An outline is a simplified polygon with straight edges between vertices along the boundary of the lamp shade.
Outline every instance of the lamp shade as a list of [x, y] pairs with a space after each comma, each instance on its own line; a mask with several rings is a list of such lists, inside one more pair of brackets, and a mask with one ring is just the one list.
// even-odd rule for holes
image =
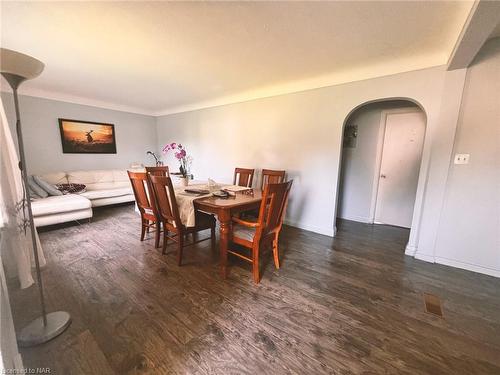
[[40, 75], [44, 68], [44, 64], [40, 61], [28, 55], [4, 48], [0, 48], [0, 73], [5, 74], [10, 74], [22, 78], [22, 80], [27, 80], [32, 79]]

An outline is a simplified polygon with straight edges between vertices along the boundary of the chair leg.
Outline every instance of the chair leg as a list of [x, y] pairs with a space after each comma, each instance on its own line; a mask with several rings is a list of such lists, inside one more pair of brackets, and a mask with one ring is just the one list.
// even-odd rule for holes
[[140, 240], [143, 241], [144, 241], [144, 236], [145, 238], [147, 220], [143, 219], [141, 219], [141, 236]]
[[259, 283], [260, 282], [259, 269], [259, 249], [258, 247], [254, 247], [252, 250], [252, 262], [253, 278], [255, 283]]
[[162, 249], [162, 254], [166, 254], [166, 250], [168, 242], [168, 231], [165, 227], [164, 230], [163, 242]]
[[166, 248], [168, 245], [168, 234], [169, 234], [168, 230], [164, 227], [164, 231], [163, 242], [164, 253], [166, 253]]
[[156, 229], [155, 236], [155, 248], [159, 248], [160, 238], [161, 226], [161, 222], [157, 221], [155, 225]]
[[182, 262], [182, 255], [184, 244], [184, 240], [185, 236], [184, 233], [180, 232], [179, 231], [177, 238], [178, 236], [178, 266], [181, 266]]
[[280, 268], [279, 259], [279, 251], [278, 242], [278, 238], [276, 237], [273, 242], [273, 256], [274, 258], [275, 268], [278, 269]]

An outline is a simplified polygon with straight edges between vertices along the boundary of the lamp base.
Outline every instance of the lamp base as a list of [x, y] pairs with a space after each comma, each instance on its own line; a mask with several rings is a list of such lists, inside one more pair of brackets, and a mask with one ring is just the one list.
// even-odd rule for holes
[[44, 327], [43, 317], [37, 318], [21, 330], [20, 334], [18, 337], [18, 344], [22, 347], [28, 347], [38, 345], [49, 341], [64, 332], [71, 323], [71, 317], [66, 311], [58, 311], [57, 312], [53, 312], [46, 315], [47, 323]]

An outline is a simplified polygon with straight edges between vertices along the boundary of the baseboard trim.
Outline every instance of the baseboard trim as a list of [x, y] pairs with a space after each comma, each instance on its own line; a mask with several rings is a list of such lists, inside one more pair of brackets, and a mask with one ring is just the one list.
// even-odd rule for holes
[[284, 223], [287, 225], [298, 228], [306, 230], [320, 234], [325, 235], [332, 237], [334, 237], [336, 233], [336, 227], [334, 228], [326, 228], [314, 226], [297, 222], [298, 221], [288, 220], [284, 220]]
[[500, 269], [491, 268], [465, 262], [450, 259], [441, 257], [435, 257], [435, 262], [444, 265], [459, 268], [478, 273], [486, 274], [487, 275], [500, 278]]
[[408, 243], [406, 246], [405, 251], [405, 255], [412, 256], [414, 257], [417, 253], [417, 247]]
[[358, 216], [354, 215], [355, 216], [350, 215], [346, 215], [344, 216], [339, 216], [340, 219], [365, 223], [369, 224], [373, 224], [373, 220], [367, 217], [362, 216]]
[[418, 252], [414, 254], [414, 258], [420, 260], [432, 263], [435, 263], [435, 258], [433, 255], [421, 254], [419, 254]]
[[[500, 269], [491, 268], [469, 263], [451, 259], [424, 254], [415, 253], [413, 258], [431, 263], [435, 263], [456, 268], [463, 269], [469, 271], [487, 275], [500, 278]], [[408, 245], [405, 254], [412, 256], [409, 252], [413, 251], [413, 247]]]

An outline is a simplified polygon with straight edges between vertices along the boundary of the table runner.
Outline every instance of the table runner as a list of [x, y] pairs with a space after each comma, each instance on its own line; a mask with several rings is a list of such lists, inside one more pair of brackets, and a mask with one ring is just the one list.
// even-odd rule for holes
[[186, 227], [191, 227], [195, 226], [195, 217], [194, 200], [202, 197], [206, 197], [212, 194], [201, 195], [193, 194], [189, 194], [184, 192], [185, 189], [204, 189], [208, 190], [208, 184], [199, 184], [195, 183], [188, 186], [174, 186], [174, 192], [175, 194], [181, 221]]
[[[174, 186], [174, 192], [175, 194], [181, 221], [186, 227], [190, 227], [195, 226], [195, 216], [194, 200], [197, 199], [210, 196], [211, 194], [200, 195], [185, 193], [184, 190], [187, 189], [199, 189], [210, 190], [208, 184], [204, 183], [191, 183], [187, 186]], [[216, 189], [212, 188], [213, 190], [226, 189], [233, 191], [247, 190], [246, 189], [238, 186], [230, 185], [218, 185]]]

